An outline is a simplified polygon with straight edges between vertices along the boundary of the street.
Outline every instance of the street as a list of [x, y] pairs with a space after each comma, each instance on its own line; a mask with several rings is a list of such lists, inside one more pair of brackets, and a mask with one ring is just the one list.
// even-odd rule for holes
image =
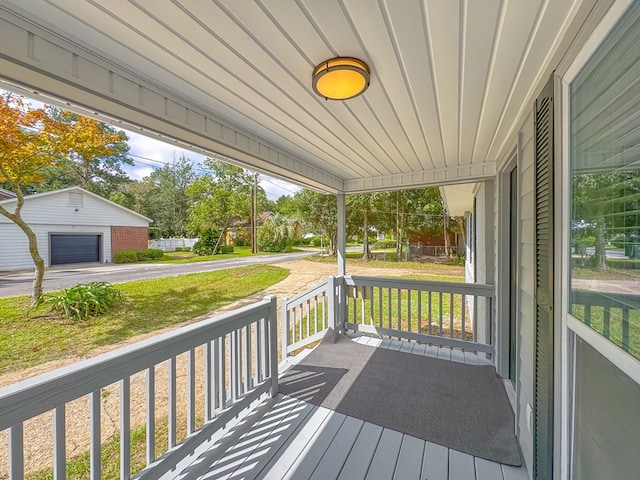
[[[58, 290], [71, 287], [79, 283], [87, 283], [95, 281], [103, 281], [113, 283], [119, 283], [143, 279], [166, 277], [184, 274], [210, 271], [256, 264], [274, 264], [297, 260], [315, 252], [297, 252], [283, 254], [263, 255], [223, 260], [178, 264], [107, 264], [99, 265], [93, 264], [86, 266], [77, 265], [47, 269], [43, 286], [45, 292]], [[8, 272], [0, 274], [0, 298], [22, 295], [29, 295], [31, 291], [33, 278], [33, 271], [21, 271], [16, 273]]]

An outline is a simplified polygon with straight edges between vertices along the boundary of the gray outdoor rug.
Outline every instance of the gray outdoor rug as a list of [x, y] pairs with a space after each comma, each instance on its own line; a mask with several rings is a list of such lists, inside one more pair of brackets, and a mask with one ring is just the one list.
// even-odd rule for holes
[[383, 427], [391, 429], [485, 459], [516, 466], [521, 466], [520, 452], [514, 433], [514, 416], [502, 381], [492, 366], [476, 366], [361, 345], [329, 329], [318, 347], [297, 365], [287, 372], [280, 382], [280, 392]]

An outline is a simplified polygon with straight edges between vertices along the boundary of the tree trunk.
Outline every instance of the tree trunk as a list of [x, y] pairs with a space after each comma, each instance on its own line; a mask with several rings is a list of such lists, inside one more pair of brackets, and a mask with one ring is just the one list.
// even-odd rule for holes
[[462, 244], [464, 247], [467, 243], [466, 236], [466, 225], [465, 218], [463, 217], [457, 217], [457, 221], [460, 229]]
[[32, 287], [32, 304], [36, 303], [42, 295], [43, 289], [44, 270], [45, 268], [44, 261], [39, 253], [36, 235], [26, 222], [22, 218], [20, 214], [21, 209], [24, 203], [24, 199], [21, 193], [17, 192], [17, 208], [12, 214], [0, 206], [0, 213], [12, 221], [24, 232], [28, 239], [30, 253], [35, 267], [34, 276]]
[[450, 217], [445, 215], [443, 225], [444, 223], [444, 235], [445, 251], [446, 255], [449, 260], [451, 259], [451, 248], [449, 235], [450, 227], [449, 229]]
[[594, 265], [596, 270], [602, 271], [607, 270], [605, 244], [606, 246], [605, 236], [606, 230], [604, 217], [598, 216], [596, 219], [596, 238], [594, 258]]

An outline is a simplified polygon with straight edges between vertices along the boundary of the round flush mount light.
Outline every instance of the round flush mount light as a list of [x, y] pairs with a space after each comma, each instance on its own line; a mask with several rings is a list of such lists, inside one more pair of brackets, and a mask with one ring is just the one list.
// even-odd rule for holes
[[326, 99], [340, 100], [344, 100], [352, 98], [361, 94], [368, 88], [370, 80], [370, 70], [366, 63], [358, 59], [350, 57], [338, 57], [324, 61], [315, 68], [313, 72], [313, 80], [312, 85], [315, 92]]

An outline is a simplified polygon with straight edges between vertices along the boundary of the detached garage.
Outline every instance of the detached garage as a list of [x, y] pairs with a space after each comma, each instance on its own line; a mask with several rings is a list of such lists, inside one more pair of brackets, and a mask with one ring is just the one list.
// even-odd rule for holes
[[[37, 237], [40, 254], [48, 266], [85, 263], [110, 262], [115, 253], [122, 250], [145, 249], [148, 245], [148, 227], [150, 219], [79, 187], [72, 187], [66, 189], [26, 196], [22, 216], [34, 231]], [[27, 269], [33, 268], [26, 236], [17, 226], [4, 217], [0, 216], [0, 271]], [[15, 209], [16, 200], [12, 198], [0, 200], [0, 205], [11, 212]]]

